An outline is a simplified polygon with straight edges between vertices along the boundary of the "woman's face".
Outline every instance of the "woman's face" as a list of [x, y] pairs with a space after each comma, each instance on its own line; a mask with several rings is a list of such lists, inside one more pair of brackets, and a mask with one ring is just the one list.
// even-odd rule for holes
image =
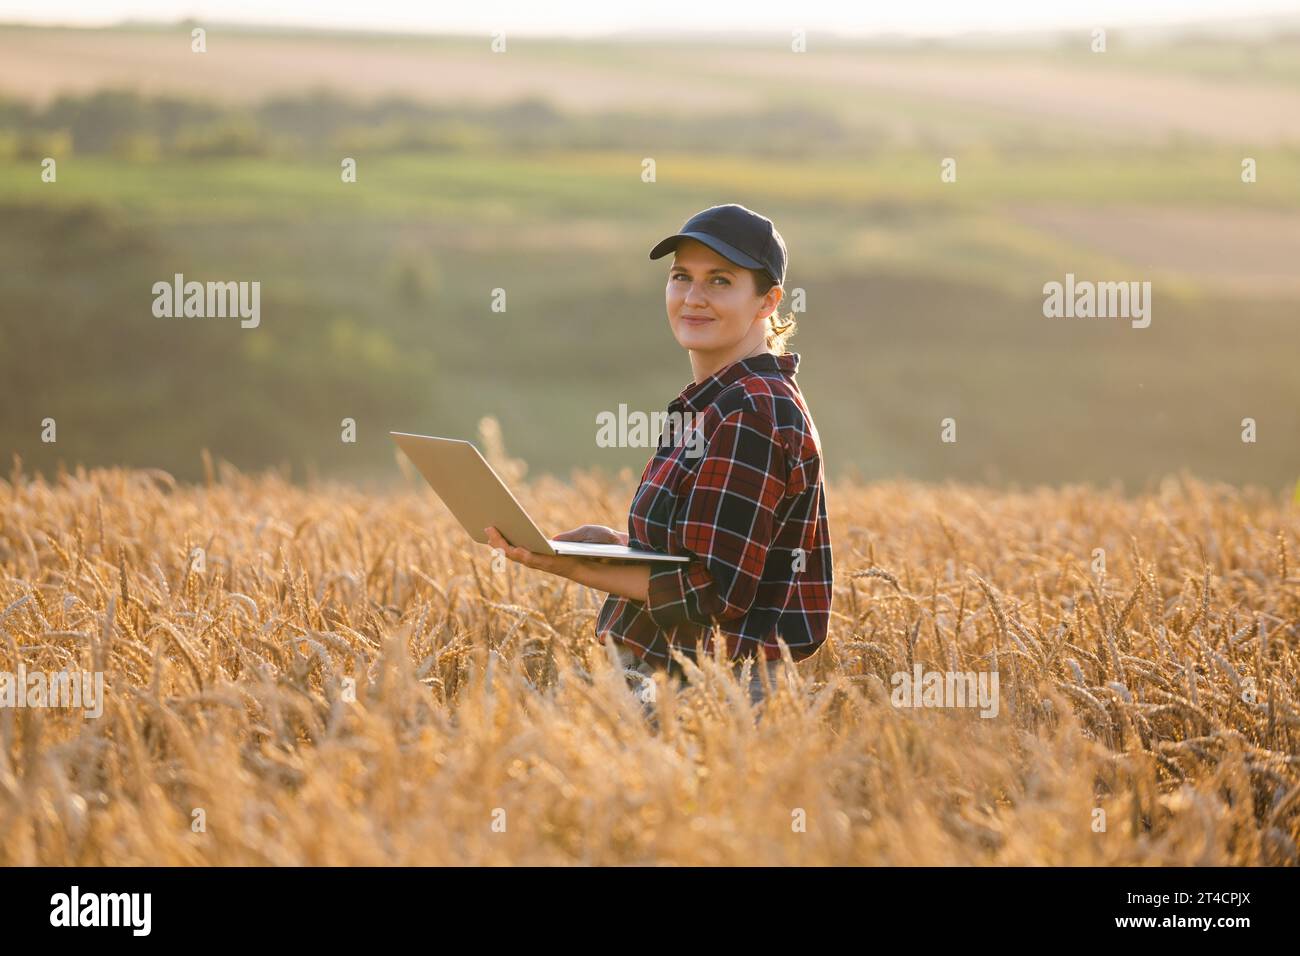
[[707, 354], [728, 354], [747, 343], [753, 348], [764, 342], [766, 331], [765, 319], [776, 307], [783, 293], [777, 285], [760, 297], [755, 291], [755, 274], [733, 263], [704, 244], [692, 239], [683, 239], [678, 243], [666, 287], [666, 303], [669, 322], [675, 338], [683, 348]]

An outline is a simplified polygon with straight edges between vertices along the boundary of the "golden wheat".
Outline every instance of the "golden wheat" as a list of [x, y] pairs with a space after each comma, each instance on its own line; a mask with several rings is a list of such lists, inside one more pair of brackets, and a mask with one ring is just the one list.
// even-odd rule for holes
[[[658, 732], [592, 633], [602, 594], [510, 564], [499, 570], [412, 475], [401, 490], [373, 495], [342, 485], [293, 486], [274, 474], [251, 476], [205, 457], [205, 482], [187, 486], [156, 470], [79, 470], [51, 481], [14, 471], [0, 492], [0, 669], [103, 671], [106, 690], [103, 717], [87, 721], [76, 709], [0, 708], [0, 864], [878, 864], [1296, 864], [1300, 832], [1300, 704], [1296, 701], [1300, 581], [1287, 577], [1300, 519], [1283, 497], [1176, 477], [1135, 498], [1078, 487], [1020, 493], [903, 483], [836, 484], [829, 498], [838, 577], [831, 635], [823, 650], [782, 676], [757, 723], [731, 671], [710, 659], [689, 666], [686, 686], [658, 680]], [[549, 527], [623, 523], [634, 480], [626, 472], [529, 483], [522, 494]], [[970, 710], [893, 707], [890, 678], [919, 664], [926, 670], [999, 671], [1002, 710], [991, 720]], [[1106, 550], [1105, 572], [1093, 572], [1094, 548]]]

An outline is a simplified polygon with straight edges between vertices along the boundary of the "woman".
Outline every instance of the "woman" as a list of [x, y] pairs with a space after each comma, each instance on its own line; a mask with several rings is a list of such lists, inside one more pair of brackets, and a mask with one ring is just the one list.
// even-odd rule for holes
[[[786, 244], [769, 219], [737, 204], [703, 210], [649, 253], [652, 260], [675, 252], [666, 287], [667, 316], [674, 338], [689, 354], [694, 378], [668, 406], [669, 424], [645, 470], [630, 509], [627, 533], [591, 524], [557, 535], [557, 539], [621, 544], [693, 557], [687, 565], [610, 564], [583, 558], [542, 555], [510, 546], [494, 528], [485, 529], [492, 544], [515, 561], [609, 593], [595, 627], [602, 642], [612, 641], [625, 664], [642, 676], [661, 668], [680, 676], [673, 648], [694, 661], [697, 643], [710, 655], [719, 633], [739, 674], [745, 658], [754, 658], [749, 687], [751, 701], [758, 706], [775, 676], [783, 641], [795, 662], [811, 656], [825, 640], [831, 607], [833, 570], [819, 436], [794, 378], [800, 355], [784, 351], [794, 320], [778, 325], [776, 310], [784, 294]], [[669, 436], [675, 420], [691, 423]]]

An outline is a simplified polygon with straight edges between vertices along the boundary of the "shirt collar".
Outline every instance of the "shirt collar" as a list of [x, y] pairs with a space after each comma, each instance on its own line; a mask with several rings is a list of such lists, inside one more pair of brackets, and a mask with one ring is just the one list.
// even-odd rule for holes
[[778, 355], [768, 352], [737, 361], [721, 369], [702, 382], [688, 384], [668, 406], [669, 411], [685, 411], [700, 412], [708, 406], [722, 389], [749, 374], [776, 371], [792, 377], [797, 371], [799, 363], [799, 353], [789, 352]]

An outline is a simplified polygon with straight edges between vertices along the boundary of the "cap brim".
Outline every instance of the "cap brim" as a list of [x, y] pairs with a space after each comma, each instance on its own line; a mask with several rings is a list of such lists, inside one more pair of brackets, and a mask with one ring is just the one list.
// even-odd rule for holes
[[687, 232], [665, 238], [652, 249], [649, 256], [651, 260], [658, 259], [675, 250], [679, 241], [684, 238], [694, 239], [709, 247], [731, 261], [743, 267], [751, 269], [766, 269], [762, 263], [731, 245], [707, 234], [694, 232]]

